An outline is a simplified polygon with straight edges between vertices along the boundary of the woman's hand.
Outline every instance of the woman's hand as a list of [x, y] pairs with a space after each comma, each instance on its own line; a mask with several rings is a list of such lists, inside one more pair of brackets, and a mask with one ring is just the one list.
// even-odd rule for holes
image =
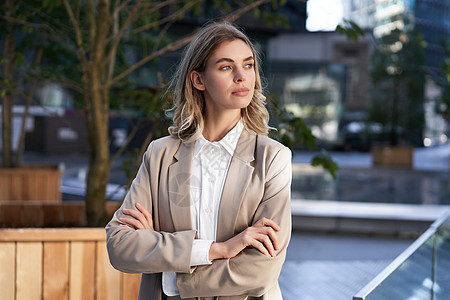
[[279, 250], [278, 240], [275, 232], [281, 229], [273, 220], [263, 218], [253, 225], [254, 226], [249, 227], [237, 235], [222, 243], [213, 243], [210, 248], [209, 253], [209, 259], [211, 260], [223, 258], [232, 258], [239, 254], [243, 250], [247, 247], [253, 247], [257, 249], [266, 256], [273, 257], [277, 256], [275, 250]]
[[126, 215], [133, 217], [131, 218], [119, 218], [120, 221], [126, 224], [121, 225], [124, 226], [130, 227], [135, 230], [143, 229], [147, 229], [154, 230], [153, 221], [151, 214], [140, 204], [136, 202], [136, 209], [138, 210], [130, 209], [125, 209], [125, 208], [121, 211]]

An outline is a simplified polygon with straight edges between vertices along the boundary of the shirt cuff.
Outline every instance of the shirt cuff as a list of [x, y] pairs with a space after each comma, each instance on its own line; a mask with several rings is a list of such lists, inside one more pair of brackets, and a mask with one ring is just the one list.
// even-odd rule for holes
[[193, 244], [190, 263], [190, 266], [207, 265], [212, 263], [209, 259], [209, 251], [211, 244], [215, 241], [211, 240], [203, 240], [195, 239]]

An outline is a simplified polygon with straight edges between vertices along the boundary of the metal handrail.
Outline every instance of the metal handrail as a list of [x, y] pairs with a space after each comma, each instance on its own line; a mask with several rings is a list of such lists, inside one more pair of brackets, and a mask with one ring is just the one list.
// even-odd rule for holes
[[353, 295], [353, 300], [364, 300], [394, 272], [407, 260], [423, 245], [429, 240], [444, 223], [448, 223], [450, 218], [450, 209], [446, 209], [436, 221], [432, 223], [428, 229], [415, 241], [405, 250], [393, 261], [373, 279], [365, 286], [354, 296]]

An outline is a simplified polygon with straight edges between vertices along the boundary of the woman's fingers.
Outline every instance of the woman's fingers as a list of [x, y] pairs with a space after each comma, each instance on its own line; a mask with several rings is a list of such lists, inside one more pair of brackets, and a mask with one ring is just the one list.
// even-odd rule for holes
[[270, 257], [272, 256], [268, 249], [260, 241], [256, 240], [252, 240], [250, 245], [248, 246], [251, 246], [258, 250], [266, 256]]
[[275, 232], [280, 230], [280, 227], [273, 220], [265, 218], [262, 218], [251, 227], [267, 228], [268, 229], [267, 233], [272, 241], [272, 242], [274, 246], [275, 250], [279, 250], [278, 238]]
[[154, 230], [152, 217], [150, 213], [141, 205], [138, 202], [136, 205], [137, 210], [124, 208], [122, 211], [125, 215], [131, 216], [133, 218], [120, 218], [119, 220], [129, 225], [134, 227], [136, 229], [149, 229]]
[[152, 215], [149, 212], [146, 208], [139, 203], [136, 203], [136, 208], [143, 214], [147, 221], [148, 227], [149, 227], [148, 229], [154, 230], [153, 223]]
[[144, 229], [144, 225], [138, 220], [133, 218], [119, 218], [120, 221], [131, 227], [135, 229]]
[[267, 251], [269, 255], [270, 256], [274, 257], [276, 256], [275, 249], [273, 242], [269, 236], [266, 232], [262, 232], [264, 233], [258, 233], [256, 237], [255, 238]]
[[248, 227], [244, 232], [243, 241], [245, 246], [253, 246], [265, 255], [274, 257], [276, 254], [275, 250], [278, 250], [278, 240], [273, 229], [270, 227]]
[[[253, 226], [249, 227], [237, 235], [222, 243], [213, 243], [212, 248], [214, 249], [210, 252], [210, 256], [212, 259], [223, 258], [232, 258], [239, 254], [243, 250], [247, 247], [252, 247], [269, 257], [276, 257], [276, 250], [279, 250], [278, 241], [275, 230], [271, 225], [273, 221], [266, 219], [259, 222], [258, 226]], [[264, 224], [269, 224], [269, 226], [265, 226]]]
[[274, 230], [279, 231], [280, 229], [280, 228], [277, 223], [270, 219], [266, 218], [263, 218], [261, 219], [252, 226], [257, 227], [261, 227], [268, 226], [273, 228]]

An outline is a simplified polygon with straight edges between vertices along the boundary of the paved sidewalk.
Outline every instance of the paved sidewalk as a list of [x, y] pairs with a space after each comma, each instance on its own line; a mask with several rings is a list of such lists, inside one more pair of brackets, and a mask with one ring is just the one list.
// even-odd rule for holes
[[282, 270], [279, 281], [284, 300], [349, 300], [381, 271], [397, 256], [411, 244], [414, 239], [410, 238], [382, 237], [357, 235], [305, 233], [294, 232], [288, 249], [287, 258]]

